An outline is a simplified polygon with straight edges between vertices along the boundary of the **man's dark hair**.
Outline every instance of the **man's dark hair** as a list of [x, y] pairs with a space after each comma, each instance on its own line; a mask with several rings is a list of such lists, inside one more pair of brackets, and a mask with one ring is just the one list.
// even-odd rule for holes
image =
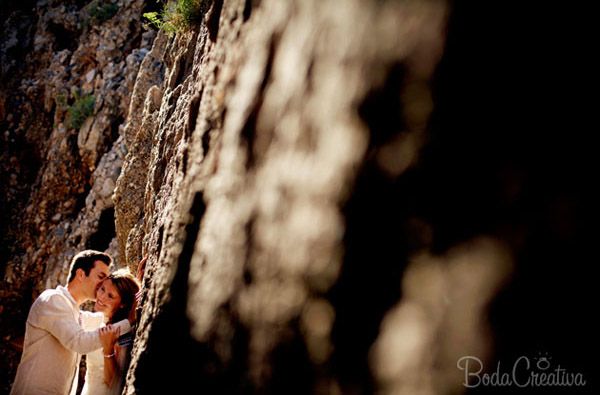
[[74, 256], [71, 262], [70, 271], [68, 282], [71, 282], [75, 277], [77, 269], [81, 269], [84, 270], [86, 276], [89, 276], [91, 269], [93, 268], [96, 261], [100, 261], [104, 262], [107, 266], [111, 266], [112, 262], [112, 258], [107, 254], [99, 251], [93, 250], [85, 250], [80, 252]]

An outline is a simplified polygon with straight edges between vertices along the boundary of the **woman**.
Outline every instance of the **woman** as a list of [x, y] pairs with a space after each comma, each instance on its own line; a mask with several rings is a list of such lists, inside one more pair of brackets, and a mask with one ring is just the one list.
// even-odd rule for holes
[[82, 315], [84, 329], [93, 330], [101, 327], [100, 336], [103, 348], [87, 354], [85, 383], [81, 395], [97, 395], [118, 394], [122, 391], [124, 374], [129, 360], [129, 349], [133, 340], [132, 332], [119, 337], [118, 328], [112, 328], [110, 324], [126, 318], [135, 310], [136, 295], [140, 289], [139, 281], [126, 269], [121, 269], [110, 274], [100, 285], [96, 292], [96, 302], [93, 310], [104, 314], [86, 314]]

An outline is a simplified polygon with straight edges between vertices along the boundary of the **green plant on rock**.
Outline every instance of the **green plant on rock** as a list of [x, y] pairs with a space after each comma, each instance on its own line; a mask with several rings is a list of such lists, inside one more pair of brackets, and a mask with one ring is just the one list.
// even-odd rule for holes
[[86, 119], [93, 114], [95, 103], [95, 97], [91, 94], [83, 96], [79, 96], [78, 94], [75, 94], [75, 101], [67, 110], [68, 124], [70, 128], [75, 129], [80, 129]]
[[112, 18], [117, 13], [119, 9], [118, 5], [110, 1], [102, 0], [94, 0], [86, 6], [88, 15], [88, 19], [86, 20], [86, 24], [94, 24], [98, 25]]
[[202, 16], [206, 10], [210, 0], [177, 0], [175, 1], [167, 1], [164, 5], [162, 11], [158, 12], [152, 12], [144, 13], [143, 15], [151, 26], [164, 31], [170, 35], [187, 30], [196, 23], [201, 20]]
[[57, 107], [62, 109], [66, 108], [67, 104], [67, 95], [61, 92], [61, 93], [56, 94], [55, 99], [55, 100]]

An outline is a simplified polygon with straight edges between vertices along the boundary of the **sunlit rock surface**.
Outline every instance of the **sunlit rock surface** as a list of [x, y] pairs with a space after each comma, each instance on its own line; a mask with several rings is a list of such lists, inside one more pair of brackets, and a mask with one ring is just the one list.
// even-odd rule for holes
[[[397, 177], [417, 161], [431, 107], [430, 79], [443, 49], [446, 8], [443, 2], [376, 3], [352, 1], [343, 5], [317, 1], [296, 2], [264, 1], [254, 8], [241, 1], [214, 2], [199, 29], [169, 38], [160, 33], [143, 65], [159, 60], [166, 68], [139, 73], [130, 111], [134, 116], [125, 129], [128, 152], [115, 194], [117, 231], [122, 256], [130, 266], [149, 253], [144, 307], [125, 391], [131, 393], [194, 385], [197, 372], [202, 373], [197, 387], [226, 392], [268, 391], [331, 392], [375, 388], [377, 383], [368, 384], [369, 366], [353, 381], [345, 371], [336, 373], [334, 327], [336, 312], [334, 289], [344, 262], [345, 207], [365, 159], [375, 154], [379, 171], [387, 177]], [[378, 128], [379, 106], [388, 99], [399, 106], [379, 137], [370, 135], [370, 127]], [[180, 358], [183, 351], [193, 361], [183, 368], [162, 362]], [[161, 375], [181, 377], [176, 383], [163, 381]]]

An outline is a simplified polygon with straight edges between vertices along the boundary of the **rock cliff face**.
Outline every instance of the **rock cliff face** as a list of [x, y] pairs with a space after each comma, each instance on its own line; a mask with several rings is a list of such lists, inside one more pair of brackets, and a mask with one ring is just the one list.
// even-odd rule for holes
[[[129, 120], [123, 135], [128, 152], [115, 191], [116, 232], [122, 255], [131, 266], [146, 252], [151, 256], [146, 274], [146, 300], [126, 389], [129, 393], [195, 386], [214, 392], [331, 392], [370, 387], [368, 366], [356, 376], [341, 361], [345, 353], [354, 354], [348, 341], [353, 330], [345, 324], [336, 327], [336, 306], [346, 310], [346, 295], [335, 296], [334, 285], [353, 287], [352, 281], [340, 282], [344, 253], [345, 218], [343, 213], [366, 156], [371, 155], [379, 173], [392, 179], [416, 162], [431, 107], [430, 80], [443, 45], [446, 10], [444, 3], [382, 3], [349, 2], [342, 6], [315, 1], [296, 2], [264, 1], [258, 4], [240, 1], [213, 2], [200, 27], [171, 39], [160, 34], [144, 62], [132, 95]], [[357, 339], [361, 362], [366, 364], [368, 339]], [[372, 137], [368, 128], [385, 122], [387, 130], [376, 130]], [[335, 355], [333, 330], [342, 339]], [[185, 367], [164, 362], [188, 358]], [[389, 99], [392, 111], [378, 108]], [[162, 380], [164, 376], [178, 378], [176, 382]], [[392, 152], [405, 151], [399, 159]], [[166, 69], [151, 67], [158, 62]]]
[[[113, 192], [126, 151], [120, 135], [122, 126], [127, 119], [131, 94], [141, 61], [150, 49], [155, 33], [142, 31], [141, 15], [144, 2], [124, 0], [116, 2], [46, 1], [4, 2], [2, 12], [0, 122], [2, 126], [2, 137], [0, 163], [1, 206], [0, 223], [3, 282], [2, 294], [3, 310], [2, 325], [7, 331], [3, 338], [18, 345], [28, 307], [41, 290], [65, 281], [70, 257], [80, 249], [91, 248], [118, 252], [115, 236]], [[7, 366], [2, 366], [2, 384], [5, 388], [12, 379], [18, 355], [8, 346]], [[109, 4], [113, 11], [100, 18], [98, 9]]]
[[[547, 189], [527, 180], [544, 178], [513, 144], [519, 138], [494, 125], [484, 142], [477, 126], [464, 120], [482, 120], [493, 95], [483, 91], [479, 81], [494, 81], [468, 68], [469, 63], [487, 67], [462, 40], [477, 29], [459, 6], [452, 8], [444, 1], [206, 0], [199, 24], [173, 35], [143, 29], [142, 13], [158, 6], [138, 0], [76, 1], [40, 0], [36, 2], [9, 2], [2, 16], [0, 108], [1, 227], [4, 286], [0, 294], [3, 362], [1, 384], [7, 392], [15, 371], [27, 308], [42, 289], [66, 281], [69, 259], [82, 248], [107, 250], [119, 265], [135, 270], [138, 260], [147, 253], [142, 308], [124, 394], [196, 391], [208, 393], [334, 393], [455, 394], [464, 391], [456, 361], [464, 354], [492, 358], [488, 307], [523, 256], [542, 256], [540, 248], [523, 234], [535, 232], [538, 215], [510, 215], [532, 207], [522, 196], [528, 185], [534, 196], [546, 196]], [[565, 225], [560, 243], [575, 239], [583, 230]], [[521, 157], [491, 155], [497, 144]], [[514, 306], [507, 302], [497, 315], [503, 319]], [[575, 199], [565, 198], [561, 207], [570, 210]], [[108, 15], [96, 11], [110, 5]]]

